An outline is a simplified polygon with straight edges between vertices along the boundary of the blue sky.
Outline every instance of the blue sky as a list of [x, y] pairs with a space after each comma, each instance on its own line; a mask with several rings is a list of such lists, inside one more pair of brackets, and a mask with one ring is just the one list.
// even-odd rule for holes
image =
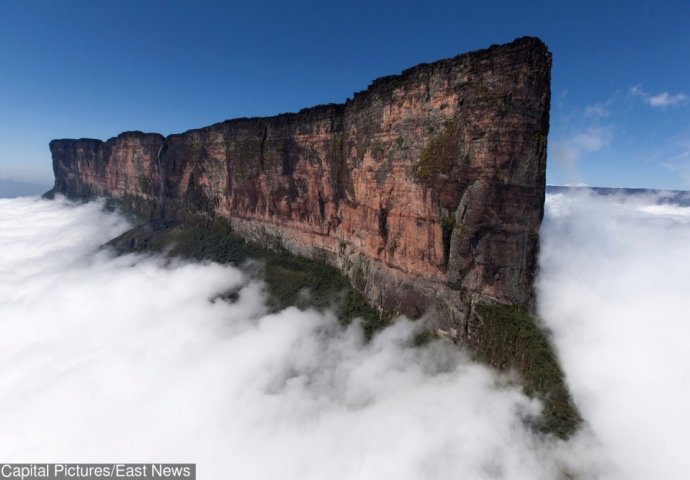
[[322, 103], [341, 102], [379, 76], [397, 73], [420, 62], [427, 62], [530, 34], [542, 38], [554, 54], [548, 182], [552, 184], [584, 183], [595, 186], [690, 189], [690, 1], [534, 1], [411, 2], [245, 1], [35, 1], [4, 0], [0, 4], [0, 178], [53, 183], [48, 142], [54, 138], [90, 137], [106, 139], [126, 129], [174, 133], [235, 117], [270, 115]]

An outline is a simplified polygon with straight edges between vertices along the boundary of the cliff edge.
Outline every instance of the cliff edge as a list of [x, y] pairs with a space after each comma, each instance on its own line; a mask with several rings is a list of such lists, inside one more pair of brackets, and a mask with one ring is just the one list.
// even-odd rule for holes
[[[502, 367], [496, 337], [503, 327], [490, 319], [513, 315], [510, 310], [495, 316], [496, 308], [527, 312], [533, 308], [533, 280], [545, 191], [546, 142], [549, 126], [551, 53], [538, 38], [525, 37], [506, 44], [411, 68], [398, 75], [381, 78], [343, 104], [323, 105], [273, 117], [236, 119], [166, 137], [158, 134], [126, 132], [108, 140], [53, 140], [50, 144], [56, 181], [53, 191], [75, 199], [101, 195], [120, 201], [124, 208], [150, 220], [187, 221], [191, 219], [224, 220], [233, 234], [270, 248], [284, 248], [291, 253], [327, 263], [341, 270], [378, 310], [424, 318], [436, 333], [467, 342], [485, 355], [489, 362]], [[510, 337], [511, 366], [522, 354]], [[516, 366], [523, 372], [532, 368], [523, 358]]]

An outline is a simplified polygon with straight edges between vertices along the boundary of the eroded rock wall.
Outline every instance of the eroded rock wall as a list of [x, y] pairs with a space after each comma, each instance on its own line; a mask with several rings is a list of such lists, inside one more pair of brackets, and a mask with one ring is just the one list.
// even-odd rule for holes
[[153, 219], [184, 219], [192, 215], [227, 218], [235, 233], [270, 247], [281, 246], [294, 253], [325, 261], [340, 268], [375, 306], [415, 316], [428, 310], [436, 327], [473, 341], [472, 307], [479, 300], [530, 307], [539, 228], [543, 213], [546, 145], [549, 123], [551, 57], [545, 45], [536, 38], [523, 38], [507, 44], [412, 68], [399, 75], [381, 78], [343, 104], [320, 106], [267, 118], [237, 119], [166, 137], [129, 131], [109, 140], [55, 140], [50, 144], [56, 179], [54, 191], [72, 197], [106, 196], [123, 201], [124, 205]]

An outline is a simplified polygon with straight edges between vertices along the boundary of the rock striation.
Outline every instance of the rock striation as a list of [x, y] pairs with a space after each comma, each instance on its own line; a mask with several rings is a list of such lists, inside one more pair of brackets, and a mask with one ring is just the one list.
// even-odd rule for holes
[[528, 38], [416, 67], [379, 79], [344, 103], [320, 106], [266, 118], [240, 118], [166, 137], [158, 134], [126, 132], [108, 140], [54, 140], [50, 144], [56, 181], [53, 191], [74, 198], [104, 196], [120, 200], [128, 208], [153, 219], [183, 220], [191, 215], [226, 218], [235, 234], [270, 247], [280, 246], [293, 253], [326, 262], [339, 268], [379, 309], [416, 316], [430, 311], [437, 328], [473, 341], [472, 309], [475, 302], [486, 301], [530, 307], [533, 299], [532, 284], [545, 189], [545, 158], [549, 119], [551, 55], [540, 39]]

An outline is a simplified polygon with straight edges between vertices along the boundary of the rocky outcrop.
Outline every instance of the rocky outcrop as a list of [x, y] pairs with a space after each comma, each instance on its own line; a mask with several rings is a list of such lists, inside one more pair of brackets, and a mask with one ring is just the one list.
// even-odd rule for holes
[[[50, 145], [56, 181], [52, 191], [73, 198], [108, 197], [160, 227], [136, 229], [113, 242], [119, 248], [148, 249], [171, 238], [185, 238], [182, 254], [206, 258], [209, 252], [221, 251], [219, 259], [236, 258], [238, 242], [218, 240], [241, 237], [268, 248], [327, 263], [341, 270], [364, 297], [381, 312], [423, 317], [436, 334], [466, 342], [477, 357], [500, 369], [517, 369], [527, 390], [545, 399], [544, 430], [566, 437], [581, 422], [568, 394], [556, 357], [533, 315], [533, 279], [545, 190], [545, 160], [549, 118], [551, 54], [537, 38], [522, 38], [510, 43], [407, 69], [400, 75], [381, 78], [340, 105], [324, 105], [274, 117], [236, 119], [170, 136], [128, 131], [108, 140], [53, 140]], [[274, 254], [275, 275], [286, 273], [282, 260], [288, 256]], [[359, 315], [366, 311], [350, 302], [348, 312]], [[323, 277], [324, 271], [312, 261], [310, 269]], [[372, 319], [370, 334], [382, 322]], [[298, 278], [313, 278], [300, 270]]]
[[531, 307], [538, 231], [543, 213], [546, 144], [550, 96], [551, 55], [541, 40], [523, 37], [511, 43], [412, 68], [399, 75], [381, 78], [343, 104], [320, 106], [274, 117], [235, 119], [168, 137], [131, 131], [104, 142], [97, 140], [55, 140], [50, 143], [56, 180], [53, 191], [72, 197], [104, 196], [120, 200], [128, 208], [151, 218], [184, 220], [190, 216], [227, 219], [236, 234], [270, 247], [280, 246], [296, 254], [324, 261], [342, 270], [377, 308], [417, 316], [427, 311], [438, 330], [477, 343], [482, 320], [471, 312], [479, 301]]

